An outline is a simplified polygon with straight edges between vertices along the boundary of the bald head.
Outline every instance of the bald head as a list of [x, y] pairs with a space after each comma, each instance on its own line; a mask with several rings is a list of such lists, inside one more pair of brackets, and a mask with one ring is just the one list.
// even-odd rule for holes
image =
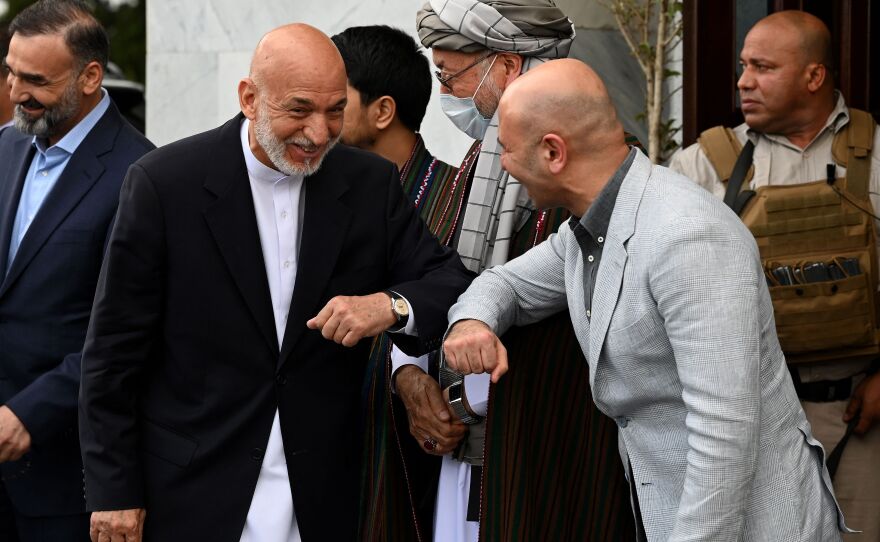
[[502, 97], [499, 107], [504, 120], [511, 120], [531, 139], [536, 140], [553, 131], [563, 137], [569, 144], [569, 148], [579, 153], [603, 152], [608, 145], [625, 145], [623, 131], [617, 118], [615, 109], [602, 80], [589, 66], [576, 59], [560, 59], [547, 62], [531, 70], [514, 81]]
[[774, 13], [758, 21], [749, 32], [757, 30], [774, 36], [779, 46], [790, 48], [799, 54], [804, 65], [811, 63], [819, 63], [831, 69], [833, 64], [833, 56], [830, 31], [821, 19], [807, 12], [795, 10], [787, 10]]
[[503, 147], [502, 166], [525, 186], [534, 203], [541, 208], [565, 207], [580, 217], [629, 152], [622, 129], [604, 83], [590, 67], [576, 59], [560, 59], [547, 62], [530, 70], [515, 80], [504, 93], [499, 104], [499, 141]]
[[258, 84], [271, 81], [292, 79], [300, 75], [309, 77], [319, 75], [331, 83], [340, 83], [344, 89], [346, 82], [344, 63], [338, 50], [328, 36], [319, 30], [307, 24], [295, 23], [276, 28], [263, 36], [255, 49], [250, 66], [250, 77]]

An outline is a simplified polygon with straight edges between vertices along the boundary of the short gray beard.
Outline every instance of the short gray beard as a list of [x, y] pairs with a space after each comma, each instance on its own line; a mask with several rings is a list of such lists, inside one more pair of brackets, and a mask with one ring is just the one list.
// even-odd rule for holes
[[31, 118], [20, 104], [16, 104], [14, 115], [14, 125], [22, 133], [42, 138], [48, 138], [57, 134], [60, 126], [75, 117], [81, 106], [82, 101], [76, 79], [73, 79], [65, 89], [59, 100], [55, 105], [45, 108], [41, 116], [35, 119]]
[[[474, 102], [481, 115], [485, 118], [493, 118], [500, 102], [503, 91], [492, 77], [486, 77], [483, 81], [481, 89], [485, 93], [480, 97], [474, 96]], [[489, 98], [483, 98], [488, 94]]]
[[339, 136], [330, 140], [324, 153], [314, 159], [308, 160], [303, 164], [296, 164], [287, 157], [287, 145], [295, 144], [307, 149], [315, 147], [314, 143], [305, 136], [293, 136], [284, 141], [278, 138], [271, 129], [267, 108], [264, 104], [260, 104], [258, 111], [258, 117], [254, 123], [254, 132], [257, 141], [277, 170], [289, 176], [299, 175], [306, 176], [316, 173], [320, 168], [324, 158], [338, 141]]

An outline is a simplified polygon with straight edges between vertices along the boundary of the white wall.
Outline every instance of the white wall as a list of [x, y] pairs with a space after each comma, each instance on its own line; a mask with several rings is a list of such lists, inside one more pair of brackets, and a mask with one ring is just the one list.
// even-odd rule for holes
[[[401, 28], [415, 36], [415, 15], [422, 2], [415, 0], [256, 0], [251, 2], [235, 0], [147, 0], [148, 44], [146, 93], [147, 107], [147, 135], [158, 146], [220, 125], [239, 111], [236, 92], [238, 81], [247, 75], [251, 52], [262, 35], [273, 28], [289, 22], [306, 22], [331, 35], [351, 26], [385, 24]], [[423, 125], [423, 132], [428, 148], [441, 159], [457, 165], [472, 142], [451, 124], [439, 108], [437, 82]]]

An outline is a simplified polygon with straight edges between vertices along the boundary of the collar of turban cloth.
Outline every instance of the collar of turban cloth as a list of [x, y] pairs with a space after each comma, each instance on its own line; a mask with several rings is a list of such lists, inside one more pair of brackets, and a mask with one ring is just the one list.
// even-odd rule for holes
[[527, 57], [556, 58], [566, 58], [575, 35], [574, 23], [550, 0], [429, 0], [417, 14], [417, 27], [420, 40], [425, 47], [469, 53], [485, 49], [502, 52], [516, 53]]

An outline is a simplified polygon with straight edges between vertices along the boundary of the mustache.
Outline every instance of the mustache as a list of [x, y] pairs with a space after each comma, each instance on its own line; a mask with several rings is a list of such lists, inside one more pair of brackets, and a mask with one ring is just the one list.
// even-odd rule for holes
[[284, 142], [287, 144], [294, 144], [300, 147], [307, 152], [314, 152], [320, 147], [308, 138], [304, 136], [297, 135], [289, 138]]
[[45, 106], [40, 102], [32, 97], [27, 100], [16, 105], [18, 105], [30, 109], [45, 109]]

